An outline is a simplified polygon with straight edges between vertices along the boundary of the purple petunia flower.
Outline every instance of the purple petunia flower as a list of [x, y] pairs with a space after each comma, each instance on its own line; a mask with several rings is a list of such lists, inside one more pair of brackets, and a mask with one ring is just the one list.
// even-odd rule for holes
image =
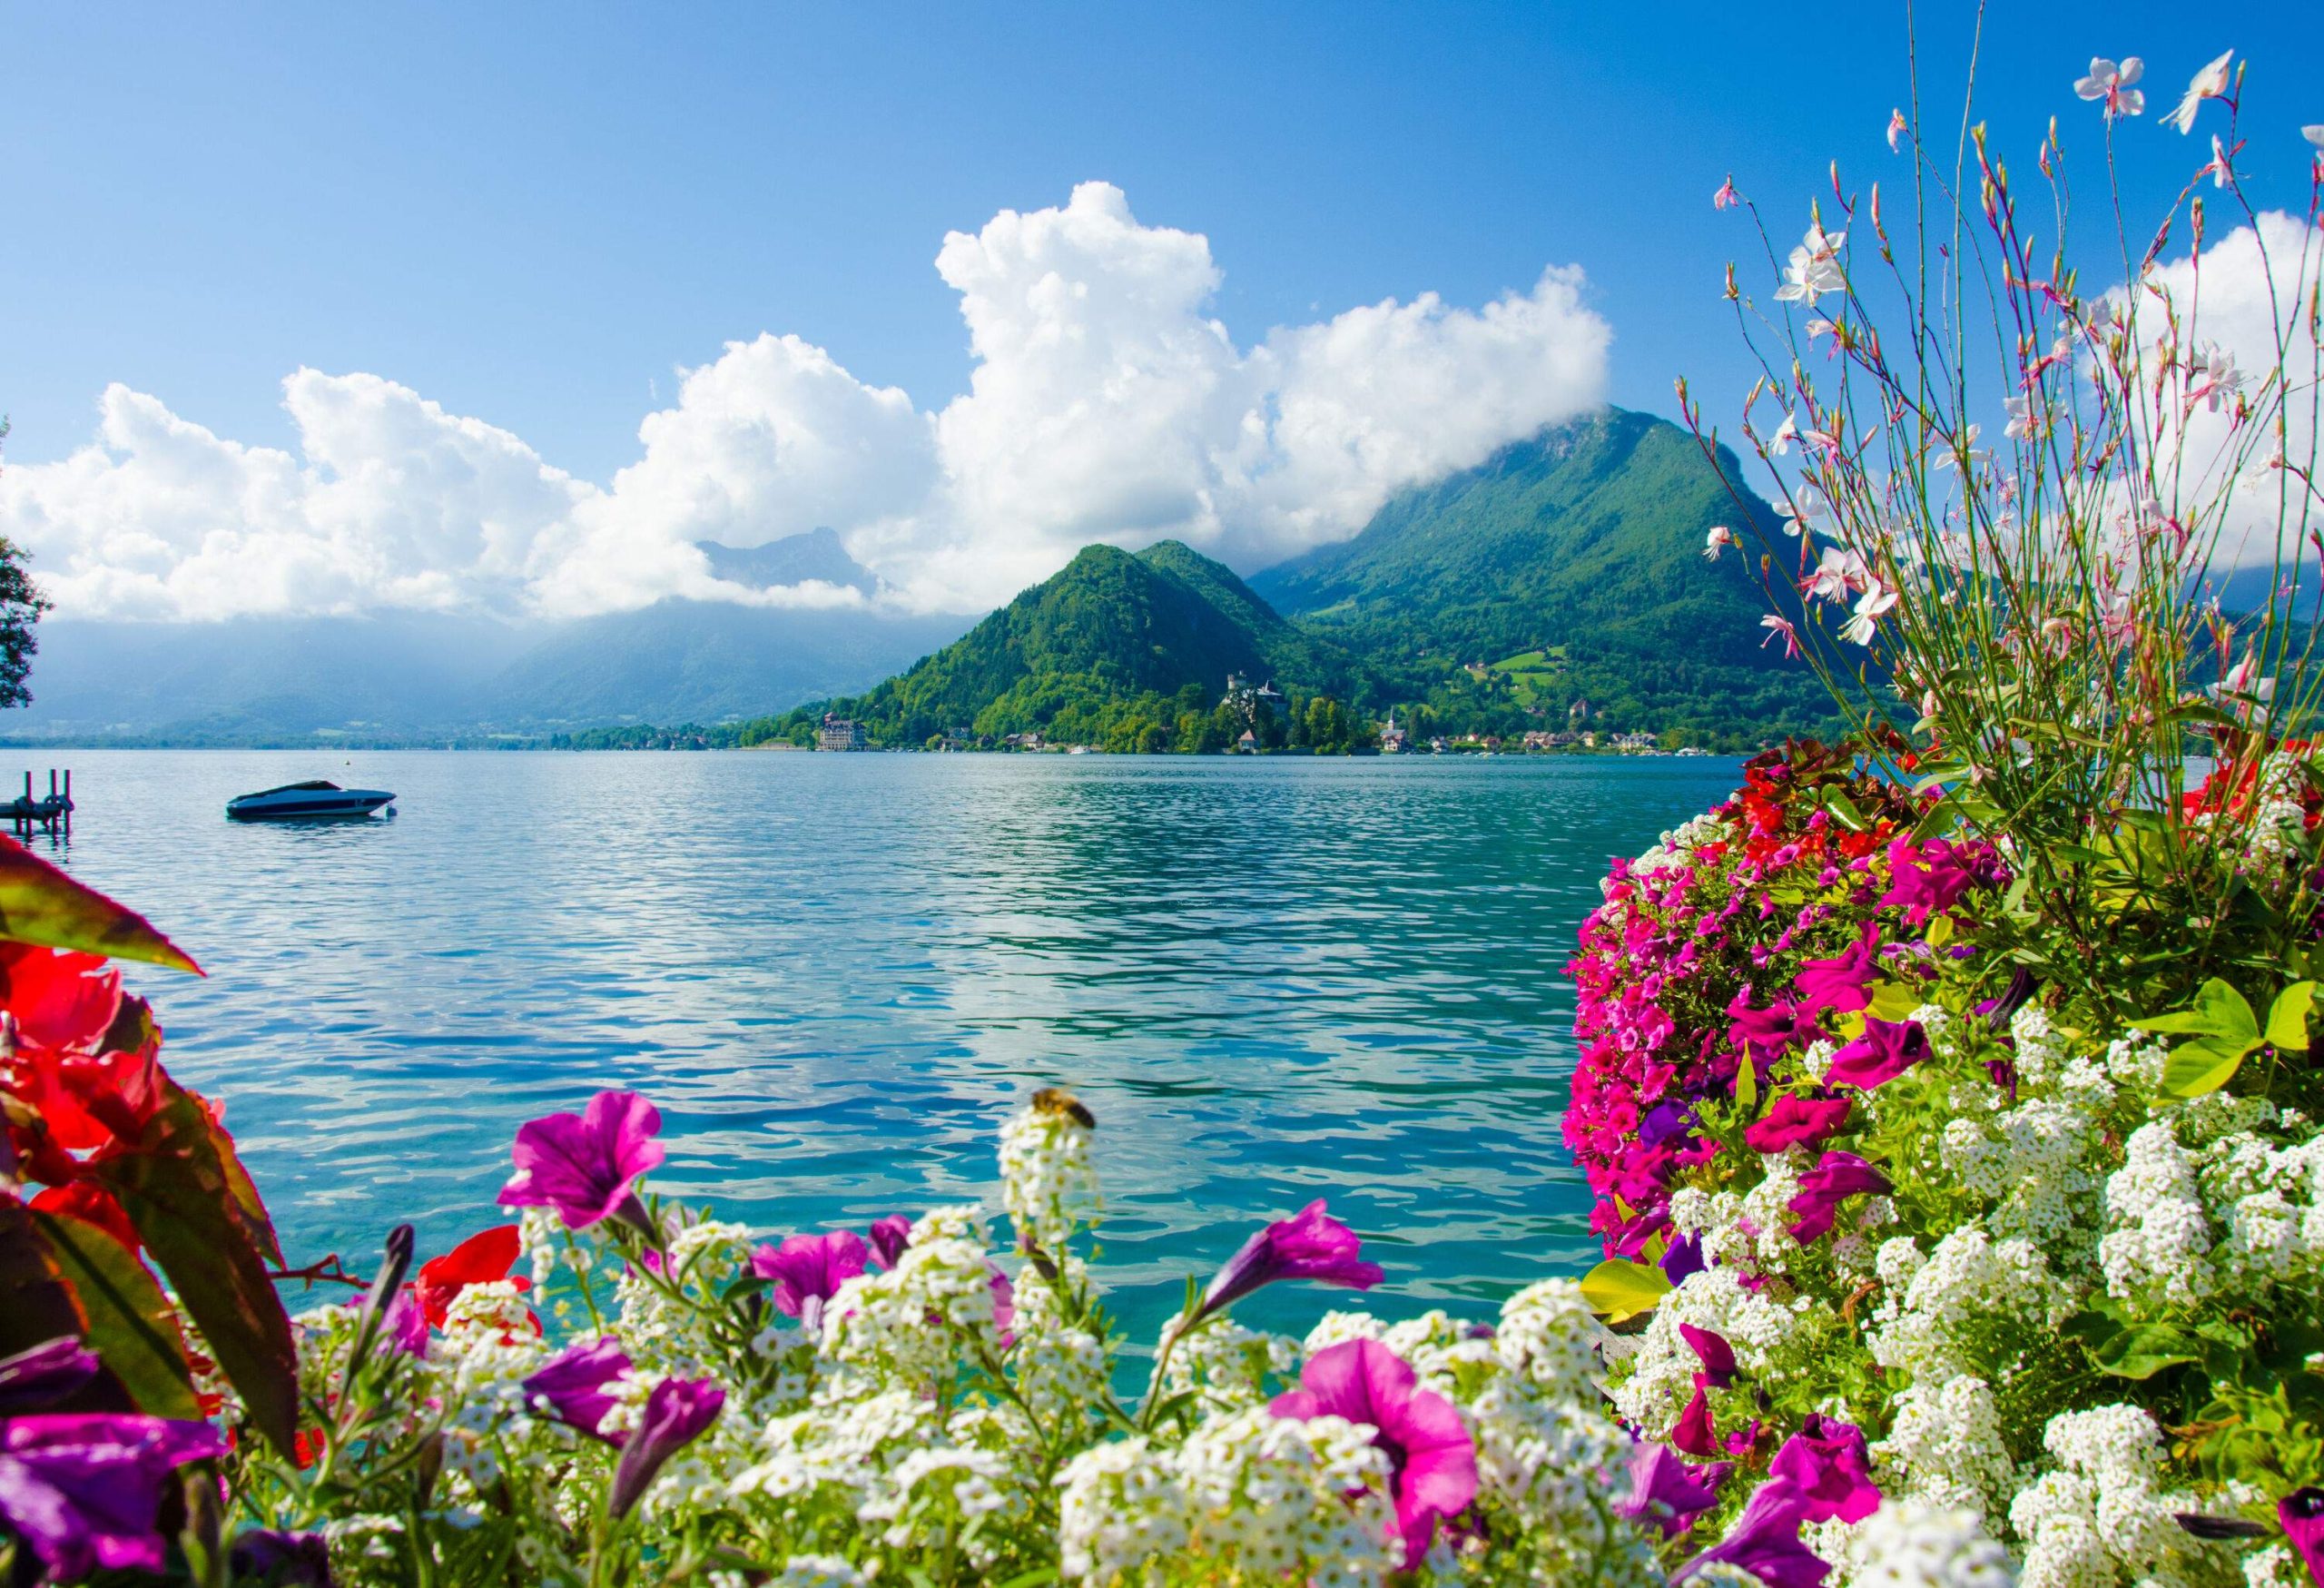
[[1851, 1085], [1868, 1092], [1933, 1055], [1925, 1030], [1915, 1021], [1893, 1022], [1867, 1016], [1863, 1034], [1836, 1052], [1826, 1076], [1827, 1083]]
[[619, 1446], [624, 1437], [601, 1434], [602, 1420], [616, 1403], [611, 1386], [634, 1365], [615, 1336], [567, 1346], [522, 1382], [527, 1406], [545, 1404], [552, 1416], [584, 1434]]
[[901, 1214], [886, 1216], [877, 1220], [870, 1227], [869, 1240], [876, 1263], [882, 1267], [893, 1267], [908, 1247], [912, 1220]]
[[2280, 1500], [2277, 1510], [2280, 1524], [2319, 1588], [2324, 1588], [2324, 1490], [2310, 1486], [2299, 1489]]
[[1699, 1515], [1717, 1504], [1717, 1489], [1731, 1468], [1728, 1464], [1716, 1463], [1699, 1468], [1684, 1461], [1669, 1445], [1645, 1443], [1634, 1454], [1630, 1467], [1631, 1493], [1628, 1499], [1614, 1505], [1616, 1513], [1630, 1520], [1656, 1524], [1666, 1540], [1690, 1528]]
[[408, 1288], [397, 1294], [388, 1306], [382, 1322], [379, 1338], [383, 1344], [409, 1357], [423, 1358], [427, 1356], [429, 1337], [429, 1325], [424, 1307]]
[[793, 1235], [777, 1246], [763, 1246], [753, 1251], [752, 1270], [758, 1277], [773, 1280], [773, 1299], [776, 1309], [797, 1319], [810, 1331], [819, 1328], [823, 1307], [846, 1280], [864, 1273], [869, 1255], [865, 1241], [852, 1232], [842, 1230], [820, 1236]]
[[157, 1523], [168, 1478], [176, 1468], [190, 1462], [219, 1458], [225, 1449], [222, 1435], [211, 1424], [124, 1414], [37, 1414], [0, 1422], [0, 1516], [57, 1580], [76, 1580], [101, 1567], [160, 1572], [164, 1563], [164, 1542]]
[[1770, 1155], [1794, 1145], [1817, 1143], [1841, 1131], [1852, 1107], [1847, 1098], [1815, 1099], [1787, 1092], [1777, 1097], [1766, 1115], [1751, 1123], [1744, 1132], [1745, 1142], [1753, 1151]]
[[569, 1230], [589, 1227], [618, 1213], [628, 1215], [643, 1228], [646, 1219], [633, 1190], [636, 1179], [664, 1162], [665, 1149], [652, 1139], [661, 1128], [659, 1111], [641, 1096], [608, 1090], [596, 1094], [580, 1115], [557, 1114], [529, 1121], [519, 1128], [512, 1153], [517, 1170], [497, 1199], [502, 1207], [552, 1207]]
[[1377, 1340], [1357, 1339], [1329, 1346], [1309, 1358], [1301, 1374], [1302, 1388], [1276, 1396], [1269, 1406], [1274, 1416], [1305, 1419], [1333, 1415], [1374, 1428], [1374, 1443], [1387, 1452], [1391, 1465], [1391, 1489], [1407, 1566], [1416, 1566], [1432, 1541], [1437, 1522], [1456, 1516], [1472, 1503], [1478, 1485], [1473, 1441], [1458, 1411], [1440, 1395], [1419, 1387], [1414, 1369]]
[[1660, 1267], [1667, 1280], [1675, 1288], [1694, 1274], [1703, 1271], [1706, 1266], [1701, 1238], [1699, 1235], [1689, 1235], [1671, 1241], [1660, 1261]]
[[1799, 1431], [1784, 1443], [1769, 1466], [1770, 1476], [1792, 1480], [1806, 1500], [1805, 1520], [1813, 1524], [1835, 1520], [1853, 1524], [1869, 1516], [1881, 1504], [1882, 1495], [1872, 1481], [1866, 1439], [1858, 1427], [1811, 1412]]
[[1876, 922], [1865, 922], [1858, 941], [1837, 957], [1804, 962], [1795, 981], [1801, 1014], [1811, 1017], [1826, 1010], [1847, 1013], [1866, 1008], [1869, 1001], [1866, 990], [1876, 963], [1879, 937]]
[[715, 1420], [724, 1405], [725, 1392], [712, 1381], [665, 1378], [651, 1391], [636, 1432], [624, 1443], [609, 1494], [609, 1513], [616, 1518], [625, 1515], [650, 1485], [668, 1459], [703, 1433]]
[[1693, 1129], [1696, 1119], [1692, 1110], [1675, 1102], [1664, 1101], [1649, 1110], [1640, 1122], [1637, 1134], [1640, 1141], [1648, 1147], [1659, 1147], [1672, 1139], [1684, 1137]]
[[1839, 1204], [1851, 1195], [1885, 1193], [1891, 1189], [1887, 1178], [1860, 1156], [1833, 1149], [1825, 1153], [1816, 1168], [1799, 1176], [1800, 1191], [1787, 1203], [1787, 1209], [1800, 1217], [1788, 1228], [1793, 1238], [1803, 1247], [1832, 1228]]
[[1800, 1542], [1798, 1530], [1807, 1518], [1807, 1505], [1796, 1484], [1787, 1478], [1772, 1477], [1752, 1494], [1740, 1517], [1726, 1538], [1689, 1560], [1669, 1577], [1670, 1588], [1674, 1588], [1712, 1563], [1726, 1563], [1744, 1570], [1770, 1588], [1819, 1588], [1832, 1568]]
[[1327, 1216], [1325, 1200], [1317, 1199], [1290, 1219], [1274, 1221], [1252, 1236], [1213, 1280], [1196, 1316], [1199, 1319], [1229, 1306], [1237, 1299], [1277, 1280], [1306, 1280], [1366, 1290], [1384, 1278], [1384, 1269], [1360, 1258], [1360, 1238], [1345, 1226]]
[[100, 1359], [74, 1337], [66, 1335], [0, 1360], [0, 1418], [47, 1408], [79, 1390], [96, 1376]]

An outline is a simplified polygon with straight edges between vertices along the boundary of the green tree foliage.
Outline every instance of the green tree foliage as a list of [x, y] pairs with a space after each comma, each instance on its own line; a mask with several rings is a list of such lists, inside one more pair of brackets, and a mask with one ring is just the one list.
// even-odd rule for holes
[[[1502, 451], [1482, 467], [1391, 499], [1359, 536], [1257, 575], [1252, 587], [1305, 630], [1340, 641], [1381, 676], [1394, 705], [1426, 706], [1440, 727], [1506, 735], [1531, 728], [1561, 728], [1573, 701], [1588, 700], [1595, 725], [1624, 729], [1708, 725], [1744, 743], [1829, 726], [1832, 707], [1809, 670], [1761, 646], [1766, 599], [1739, 553], [1711, 562], [1701, 555], [1711, 525], [1744, 528], [1746, 512], [1771, 522], [1769, 508], [1728, 483], [1739, 478], [1733, 458], [1722, 455], [1723, 481], [1686, 431], [1649, 415], [1610, 409]], [[1512, 687], [1471, 677], [1465, 669], [1539, 650], [1548, 652], [1531, 715]]]
[[[27, 705], [33, 697], [26, 682], [37, 645], [34, 630], [40, 616], [54, 605], [34, 587], [28, 569], [29, 553], [5, 537], [0, 537], [0, 708]], [[6, 420], [0, 418], [0, 442], [4, 442], [10, 428]]]

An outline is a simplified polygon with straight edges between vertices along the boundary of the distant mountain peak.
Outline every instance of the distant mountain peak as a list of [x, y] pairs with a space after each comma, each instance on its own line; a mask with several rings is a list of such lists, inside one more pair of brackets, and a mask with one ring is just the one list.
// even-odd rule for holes
[[875, 593], [876, 577], [851, 557], [834, 529], [822, 527], [746, 548], [704, 539], [694, 543], [708, 559], [714, 577], [754, 590], [791, 586], [812, 580], [856, 589], [868, 597]]

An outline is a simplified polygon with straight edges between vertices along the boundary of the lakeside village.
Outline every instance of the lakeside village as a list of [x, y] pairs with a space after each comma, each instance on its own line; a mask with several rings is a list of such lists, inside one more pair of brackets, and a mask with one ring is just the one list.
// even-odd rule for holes
[[[1652, 755], [1705, 756], [1711, 753], [1697, 745], [1664, 751], [1654, 731], [1601, 733], [1590, 725], [1592, 710], [1587, 699], [1578, 699], [1569, 707], [1567, 729], [1534, 730], [1506, 737], [1496, 735], [1436, 735], [1417, 743], [1391, 712], [1375, 734], [1350, 735], [1350, 754], [1462, 754], [1490, 755], [1508, 754], [1589, 753]], [[1293, 715], [1288, 698], [1269, 681], [1255, 685], [1240, 673], [1228, 675], [1216, 714], [1241, 725], [1216, 754], [1315, 754], [1311, 745], [1297, 743], [1290, 729]], [[1102, 754], [1103, 745], [1054, 742], [1037, 731], [994, 736], [933, 735], [921, 748], [935, 752], [992, 752], [1030, 754]], [[751, 747], [776, 751], [865, 752], [890, 747], [873, 744], [861, 721], [825, 712], [812, 745], [776, 741]], [[1335, 715], [1344, 709], [1326, 698], [1315, 703]]]

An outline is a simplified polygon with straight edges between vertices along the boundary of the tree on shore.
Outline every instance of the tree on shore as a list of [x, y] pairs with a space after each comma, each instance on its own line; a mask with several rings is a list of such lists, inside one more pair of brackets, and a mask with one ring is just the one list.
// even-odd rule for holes
[[[54, 605], [34, 586], [28, 568], [29, 553], [4, 536], [0, 536], [0, 708], [25, 705], [33, 700], [26, 681], [37, 646], [34, 629], [41, 615]], [[0, 443], [4, 443], [9, 429], [7, 419], [0, 417]]]

